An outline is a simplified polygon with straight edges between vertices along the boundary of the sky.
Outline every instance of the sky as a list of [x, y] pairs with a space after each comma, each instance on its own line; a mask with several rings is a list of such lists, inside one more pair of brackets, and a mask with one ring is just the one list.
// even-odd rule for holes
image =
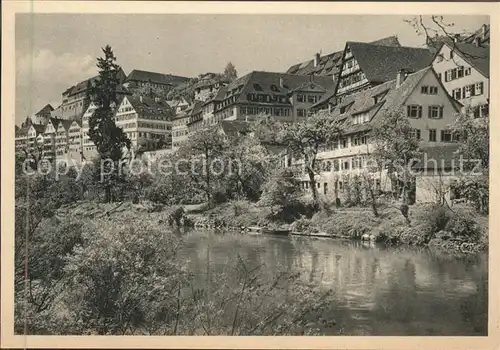
[[[27, 116], [35, 113], [49, 102], [55, 109], [61, 102], [61, 93], [70, 86], [97, 74], [96, 57], [102, 56], [101, 48], [108, 44], [112, 47], [118, 62], [127, 75], [133, 69], [138, 69], [191, 77], [207, 72], [222, 72], [227, 62], [232, 61], [240, 77], [253, 70], [285, 72], [291, 65], [311, 59], [316, 51], [325, 54], [342, 50], [346, 41], [372, 41], [395, 34], [403, 46], [422, 47], [425, 41], [424, 37], [416, 33], [414, 28], [403, 20], [413, 16], [337, 15], [225, 15], [75, 14], [17, 14], [15, 31], [16, 49], [16, 123], [20, 124]], [[489, 23], [489, 16], [443, 16], [446, 23], [454, 23], [453, 32], [475, 31], [484, 23]]]

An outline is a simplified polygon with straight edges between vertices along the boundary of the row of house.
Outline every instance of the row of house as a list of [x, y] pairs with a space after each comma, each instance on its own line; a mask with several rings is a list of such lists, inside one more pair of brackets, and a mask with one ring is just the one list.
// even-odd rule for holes
[[[176, 150], [195, 131], [224, 124], [226, 129], [252, 120], [270, 116], [275, 120], [286, 123], [304, 120], [312, 113], [327, 113], [343, 123], [343, 138], [325, 148], [319, 155], [326, 171], [318, 175], [318, 182], [323, 189], [322, 193], [337, 195], [343, 184], [342, 176], [361, 168], [371, 152], [370, 131], [375, 122], [389, 113], [404, 113], [414, 129], [414, 137], [421, 141], [423, 148], [441, 148], [443, 156], [455, 149], [454, 136], [448, 129], [458, 111], [465, 106], [472, 107], [477, 117], [488, 116], [489, 109], [489, 26], [485, 25], [471, 36], [436, 37], [432, 44], [424, 48], [406, 47], [394, 36], [367, 43], [347, 41], [343, 50], [322, 56], [316, 53], [312, 59], [292, 66], [285, 72], [253, 71], [231, 82], [220, 75], [208, 73], [200, 77], [193, 87], [193, 97], [185, 96], [169, 102], [161, 94], [151, 97], [153, 91], [166, 91], [187, 82], [184, 77], [134, 70], [127, 76], [120, 71], [120, 100], [115, 109], [116, 124], [124, 129], [135, 150], [147, 144]], [[88, 122], [96, 107], [88, 98], [88, 91], [98, 78], [94, 77], [71, 87], [63, 93], [61, 106], [55, 109], [48, 105], [35, 115], [33, 124], [16, 130], [16, 146], [32, 145], [26, 140], [39, 137], [50, 140], [50, 125], [61, 133], [55, 155], [71, 155], [69, 144], [80, 151], [81, 157], [89, 158], [96, 150], [88, 135]], [[63, 148], [64, 136], [69, 141], [71, 129], [74, 139]], [[79, 149], [76, 129], [80, 128]], [[383, 187], [383, 178], [378, 178], [378, 183]], [[283, 164], [292, 164], [288, 159]]]
[[[46, 158], [70, 158], [76, 161], [91, 158], [96, 155], [97, 151], [96, 147], [88, 135], [89, 127], [89, 119], [97, 108], [90, 98], [90, 90], [100, 78], [92, 77], [66, 89], [62, 94], [61, 105], [54, 109], [49, 103], [33, 116], [28, 118], [15, 130], [16, 150], [39, 150]], [[114, 117], [117, 125], [123, 128], [125, 132], [130, 139], [134, 150], [153, 147], [170, 147], [171, 141], [172, 120], [177, 110], [185, 107], [181, 103], [163, 100], [155, 95], [152, 91], [165, 90], [186, 82], [189, 78], [165, 74], [137, 70], [133, 70], [127, 77], [121, 68], [117, 75], [120, 84], [118, 91], [118, 102], [114, 109]], [[57, 139], [53, 136], [54, 132], [59, 135]]]

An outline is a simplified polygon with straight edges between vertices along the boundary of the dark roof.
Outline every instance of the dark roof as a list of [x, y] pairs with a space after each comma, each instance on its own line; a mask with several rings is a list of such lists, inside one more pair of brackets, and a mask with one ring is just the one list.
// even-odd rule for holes
[[463, 39], [464, 42], [469, 43], [474, 43], [475, 39], [479, 37], [481, 45], [489, 45], [490, 39], [490, 24], [483, 24], [482, 26], [471, 35]]
[[140, 96], [126, 96], [126, 97], [135, 110], [141, 117], [145, 118], [159, 116], [167, 116], [171, 120], [174, 114], [170, 106], [165, 102], [160, 101], [158, 102], [153, 99], [146, 97], [142, 96], [142, 102]]
[[185, 77], [168, 74], [146, 71], [134, 69], [131, 73], [127, 76], [126, 81], [141, 81], [150, 82], [158, 84], [171, 85], [177, 85], [190, 79]]
[[431, 51], [425, 48], [402, 47], [386, 46], [355, 42], [348, 42], [347, 44], [367, 78], [372, 83], [383, 83], [394, 79], [398, 71], [405, 69], [412, 71], [416, 71], [429, 66], [432, 63], [433, 55]]
[[69, 94], [72, 95], [82, 92], [86, 91], [89, 87], [93, 85], [99, 78], [99, 76], [95, 76], [91, 78], [83, 81], [74, 86], [71, 90]]
[[[344, 133], [353, 133], [370, 130], [375, 124], [381, 121], [383, 117], [392, 113], [398, 112], [407, 99], [415, 89], [423, 77], [428, 73], [434, 74], [435, 78], [439, 82], [438, 76], [430, 66], [407, 76], [403, 83], [396, 89], [396, 80], [392, 80], [368, 89], [357, 92], [347, 96], [335, 108], [330, 115], [343, 123], [342, 126]], [[369, 118], [369, 123], [353, 124], [351, 117], [357, 114], [368, 112]], [[453, 102], [454, 100], [447, 94], [448, 98]], [[445, 92], [446, 90], [442, 87]]]
[[[224, 99], [236, 96], [235, 102], [242, 103], [248, 102], [248, 94], [261, 94], [281, 96], [287, 96], [290, 92], [306, 83], [312, 83], [326, 90], [331, 90], [334, 86], [334, 81], [332, 77], [322, 76], [311, 77], [311, 76], [259, 71], [255, 71], [235, 80], [227, 86], [222, 88], [217, 95], [216, 98]], [[285, 104], [290, 104], [287, 98]], [[263, 102], [258, 103], [263, 105]], [[276, 104], [277, 102], [269, 103]], [[283, 84], [281, 87], [281, 81]]]
[[39, 111], [34, 115], [38, 115], [44, 113], [49, 113], [53, 111], [55, 109], [49, 104], [46, 105]]
[[441, 144], [425, 145], [420, 147], [421, 154], [418, 160], [413, 164], [412, 168], [416, 170], [421, 170], [425, 169], [432, 170], [440, 170], [445, 169], [458, 168], [460, 164], [458, 150], [460, 145], [456, 143], [439, 143]]
[[[317, 66], [314, 68], [314, 59], [309, 60], [292, 66], [285, 72], [289, 74], [308, 75], [314, 74], [315, 75], [336, 75], [338, 72], [338, 67], [341, 61], [343, 50], [321, 56]], [[391, 36], [389, 37], [383, 38], [370, 43], [374, 45], [395, 46], [401, 46], [396, 36]]]
[[234, 137], [243, 134], [245, 134], [251, 131], [251, 127], [250, 123], [245, 121], [231, 120], [222, 120], [220, 124], [221, 128], [224, 133], [225, 134], [230, 137]]
[[44, 133], [45, 129], [46, 126], [42, 124], [31, 124], [35, 130], [37, 134], [39, 134]]
[[483, 47], [479, 46], [479, 47], [473, 44], [456, 42], [457, 43], [449, 42], [444, 43], [449, 46], [453, 50], [472, 66], [478, 70], [478, 71], [486, 77], [489, 78], [490, 72], [490, 50], [489, 46]]

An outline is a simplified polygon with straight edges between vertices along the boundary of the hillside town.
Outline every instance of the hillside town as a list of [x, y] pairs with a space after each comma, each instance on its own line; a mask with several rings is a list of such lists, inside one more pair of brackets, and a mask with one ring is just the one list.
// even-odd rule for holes
[[[414, 16], [416, 23], [438, 24], [436, 31], [425, 32], [425, 44], [418, 45], [418, 36], [402, 17], [372, 16], [358, 29], [359, 16], [284, 16], [275, 22], [256, 16], [199, 16], [199, 22], [174, 19], [186, 17], [135, 14], [127, 21], [106, 15], [105, 30], [92, 15], [58, 19], [89, 40], [82, 53], [95, 48], [94, 35], [103, 33], [101, 57], [85, 56], [78, 74], [62, 75], [52, 89], [35, 95], [37, 113], [19, 118], [15, 131], [15, 333], [43, 335], [297, 335], [442, 335], [488, 335], [488, 286], [490, 138], [490, 27], [485, 16], [461, 16], [456, 27], [438, 27], [453, 20], [442, 16]], [[224, 37], [215, 49], [204, 34], [216, 39], [222, 29], [240, 31], [241, 37], [266, 25], [279, 31], [290, 20], [295, 31], [255, 40], [259, 44], [288, 47], [287, 37], [303, 32], [316, 39], [323, 28], [310, 29], [321, 20], [333, 31], [349, 27], [333, 52], [321, 47], [323, 38], [289, 54], [286, 58], [261, 64], [247, 51], [232, 55], [239, 47]], [[146, 42], [137, 55], [125, 56], [133, 30], [151, 22], [150, 30], [166, 34], [170, 25], [185, 26], [186, 37], [136, 34]], [[53, 17], [40, 16], [38, 27], [50, 29], [40, 36], [50, 37], [55, 29]], [[18, 103], [35, 92], [20, 85]], [[31, 19], [26, 19], [24, 37], [30, 37]], [[195, 39], [208, 45], [202, 56]], [[46, 101], [51, 94], [60, 95], [57, 103]], [[157, 51], [142, 51], [153, 42]], [[173, 52], [177, 41], [187, 47]], [[174, 69], [178, 56], [187, 59]], [[43, 81], [27, 74], [24, 80]], [[394, 24], [388, 32], [386, 22]]]
[[[157, 154], [173, 152], [196, 131], [208, 127], [219, 127], [224, 134], [228, 128], [238, 133], [247, 130], [246, 123], [267, 115], [279, 122], [291, 123], [303, 120], [313, 113], [328, 113], [343, 122], [343, 137], [318, 154], [324, 170], [318, 183], [324, 196], [333, 188], [335, 193], [343, 187], [339, 175], [360, 168], [371, 150], [369, 134], [372, 123], [393, 111], [404, 111], [414, 129], [414, 134], [427, 152], [440, 154], [440, 158], [451, 159], [456, 148], [454, 135], [448, 128], [459, 111], [471, 107], [475, 117], [488, 116], [489, 94], [489, 25], [485, 24], [470, 36], [456, 35], [453, 41], [448, 37], [437, 37], [433, 44], [423, 48], [408, 47], [399, 42], [397, 35], [366, 43], [347, 41], [343, 50], [325, 55], [314, 54], [312, 59], [298, 63], [281, 72], [254, 71], [232, 80], [222, 74], [208, 73], [192, 78], [134, 69], [128, 75], [120, 69], [119, 103], [114, 109], [116, 124], [123, 129], [131, 141], [133, 153]], [[15, 129], [16, 150], [41, 148], [46, 159], [66, 159], [81, 162], [97, 155], [96, 147], [88, 137], [89, 121], [96, 107], [89, 97], [89, 90], [98, 77], [92, 77], [67, 88], [61, 95], [61, 104], [54, 108], [49, 103]], [[426, 188], [422, 184], [417, 190], [417, 201], [430, 200], [431, 190]], [[377, 179], [377, 185], [382, 186], [383, 180]], [[292, 159], [283, 163], [291, 165]], [[303, 187], [309, 186], [305, 179]]]

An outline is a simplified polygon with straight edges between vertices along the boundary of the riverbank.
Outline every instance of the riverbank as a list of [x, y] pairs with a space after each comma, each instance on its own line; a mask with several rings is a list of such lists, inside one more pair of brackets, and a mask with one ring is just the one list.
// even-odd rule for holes
[[209, 208], [202, 205], [181, 207], [159, 207], [147, 202], [136, 204], [129, 202], [105, 204], [90, 202], [80, 202], [70, 206], [62, 207], [58, 212], [58, 216], [69, 216], [77, 218], [96, 218], [110, 216], [124, 216], [134, 218], [135, 222], [146, 221], [154, 223], [160, 227], [189, 227], [238, 230], [243, 232], [256, 227], [269, 230], [286, 230], [304, 236], [316, 236], [357, 240], [365, 240], [384, 243], [388, 245], [406, 245], [423, 246], [451, 253], [465, 254], [488, 250], [488, 217], [480, 215], [465, 205], [456, 205], [452, 208], [430, 204], [411, 205], [407, 222], [396, 206], [379, 206], [377, 218], [369, 208], [325, 208], [314, 214], [308, 213], [288, 213], [287, 217], [297, 217], [286, 221], [280, 220], [272, 208], [259, 206], [247, 201], [232, 201]]
[[261, 207], [245, 201], [234, 201], [194, 214], [188, 214], [192, 221], [202, 227], [221, 228], [237, 228], [260, 227], [270, 229], [286, 229], [304, 235], [361, 240], [368, 240], [393, 245], [405, 244], [409, 245], [424, 246], [452, 253], [472, 253], [486, 250], [488, 246], [488, 217], [479, 215], [471, 208], [462, 204], [457, 204], [453, 208], [431, 204], [420, 204], [411, 206], [407, 221], [402, 215], [398, 208], [394, 206], [379, 206], [378, 211], [379, 216], [374, 216], [370, 208], [327, 208], [320, 211], [311, 216], [303, 215], [290, 222], [284, 222], [276, 219], [272, 209], [268, 207]]

